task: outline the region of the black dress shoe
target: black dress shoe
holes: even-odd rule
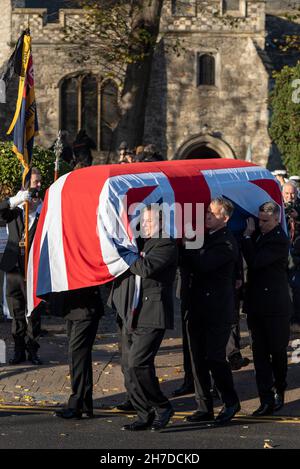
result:
[[[261,404],[259,408],[255,410],[252,414],[252,416],[265,416],[272,415],[274,411],[274,405],[266,403],[267,404]]]
[[[155,418],[153,422],[151,427],[151,431],[158,431],[166,427],[169,422],[169,421],[174,414],[174,410],[171,406],[158,415],[156,411],[156,413]]]
[[[229,359],[230,366],[232,370],[239,370],[243,367],[247,367],[250,362],[250,361],[247,357],[243,358],[244,357],[236,355]]]
[[[32,361],[30,362],[34,365],[42,365],[43,363],[36,353],[31,353],[29,354],[28,355],[28,361]]]
[[[82,415],[82,412],[75,409],[74,409],[67,408],[60,411],[55,412],[55,416],[60,418],[67,419],[81,419]]]
[[[284,393],[282,392],[276,392],[274,398],[275,400],[274,411],[279,411],[284,405]]]
[[[194,393],[194,384],[192,383],[184,383],[182,386],[177,389],[172,393],[172,397],[177,397],[189,394]]]
[[[210,421],[214,420],[214,413],[212,412],[207,412],[197,411],[191,415],[186,417],[186,421],[191,422],[203,422]]]
[[[130,400],[127,400],[116,406],[116,407],[118,410],[127,412],[129,411],[133,411],[135,410],[133,405],[132,404]]]
[[[239,402],[237,402],[237,403],[233,405],[228,407],[224,405],[222,409],[218,415],[215,420],[215,423],[218,424],[222,425],[227,423],[232,420],[236,413],[240,411],[241,407]]]
[[[13,358],[9,360],[9,364],[14,365],[21,363],[25,361],[26,361],[26,356],[25,352],[16,351]]]
[[[87,418],[94,418],[94,414],[93,410],[83,410],[83,412],[82,412],[86,417]]]
[[[124,425],[122,428],[122,430],[133,431],[137,431],[146,430],[150,428],[151,424],[148,420],[148,422],[145,422],[141,420],[138,420],[134,422],[133,423]]]

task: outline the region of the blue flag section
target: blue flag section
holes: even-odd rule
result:
[[[36,104],[34,88],[34,79],[33,64],[31,48],[31,38],[29,30],[24,32],[19,40],[23,38],[22,53],[16,56],[16,61],[20,61],[20,64],[15,63],[15,70],[20,68],[20,74],[18,96],[15,114],[7,134],[10,134],[14,129],[13,138],[13,150],[22,164],[23,168],[22,184],[24,189],[29,187],[30,179],[30,171],[33,147],[34,142],[34,138],[38,131],[38,125]]]

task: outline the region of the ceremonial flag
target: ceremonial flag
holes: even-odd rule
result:
[[[38,131],[38,126],[36,104],[34,88],[34,81],[33,64],[31,48],[31,38],[29,30],[25,30],[19,39],[14,58],[14,66],[15,72],[19,74],[19,83],[17,103],[14,117],[7,133],[9,135],[14,129],[13,140],[13,150],[24,168],[23,172],[22,181],[23,188],[28,188],[30,181],[30,169],[34,138]]]
[[[59,178],[47,191],[29,257],[27,284],[28,314],[39,304],[39,298],[46,298],[49,293],[65,291],[107,283],[125,272],[139,255],[137,245],[128,224],[133,214],[125,209],[124,199],[126,198],[128,208],[134,205],[148,205],[154,203],[180,206],[202,204],[207,207],[213,197],[223,196],[232,201],[235,209],[229,225],[233,231],[244,230],[246,226],[246,219],[251,216],[257,217],[259,206],[265,202],[273,200],[282,207],[281,192],[275,179],[267,169],[244,161],[219,158],[206,160],[164,161],[149,163],[136,163],[124,165],[99,165],[74,171]],[[165,230],[173,237],[178,237],[179,225],[176,212],[173,220]],[[282,211],[282,223],[284,223],[284,216]]]

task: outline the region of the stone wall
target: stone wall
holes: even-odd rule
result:
[[[265,3],[261,0],[249,0],[245,2],[244,13],[242,10],[238,16],[224,15],[222,8],[222,2],[219,0],[194,0],[194,6],[193,10],[189,12],[189,15],[180,16],[172,14],[172,0],[165,0],[162,13],[161,31],[165,33],[170,33],[174,32],[179,33],[185,32],[196,33],[206,33],[223,34],[221,33],[239,34],[243,33],[248,34],[254,34],[263,35],[265,28]]]
[[[22,31],[29,25],[31,31],[35,78],[35,89],[38,106],[38,113],[40,132],[36,141],[46,147],[50,146],[56,137],[60,126],[60,106],[59,102],[60,90],[60,85],[63,78],[69,75],[84,72],[90,72],[96,74],[101,74],[101,69],[94,59],[85,64],[78,63],[69,55],[70,47],[63,41],[64,35],[63,30],[64,26],[69,24],[73,21],[78,21],[82,16],[82,10],[60,10],[59,15],[59,22],[55,23],[46,23],[46,9],[35,9],[21,8],[12,10],[10,19],[12,27],[11,34],[13,46]],[[9,109],[0,108],[0,117],[4,115],[3,120],[9,113]],[[1,127],[1,137],[5,138],[3,130],[6,126]],[[8,56],[12,49],[7,48]]]
[[[169,31],[162,40],[154,61],[147,108],[145,142],[152,140],[168,158],[178,157],[178,151],[184,145],[201,135],[202,129],[206,127],[210,137],[225,143],[232,151],[225,153],[240,158],[244,158],[247,150],[248,144],[252,142],[254,159],[259,163],[266,164],[270,149],[270,141],[267,130],[268,126],[268,93],[269,75],[259,53],[260,45],[264,45],[264,2],[249,2],[248,9],[249,18],[240,22],[234,30],[230,29],[226,23],[222,23],[221,18],[212,19],[213,10],[220,7],[220,1],[212,2],[201,2],[201,6],[210,3],[201,14],[191,18],[184,17],[180,18],[170,16],[170,2],[166,5],[162,22],[164,31]],[[197,83],[197,60],[199,53],[210,52],[214,54],[216,60],[217,82],[215,87],[199,87]],[[178,31],[184,48],[179,57],[171,51]]]
[[[164,52],[163,44],[155,58],[147,108],[145,142],[153,141],[169,159],[176,157],[179,148],[191,139],[201,134],[201,130],[204,126],[208,126],[208,132],[230,145],[234,156],[244,159],[249,142],[253,144],[253,154],[256,162],[266,164],[270,148],[270,141],[267,130],[268,126],[268,74],[258,54],[253,41],[249,38],[229,38],[225,41],[221,38],[203,38],[199,35],[192,38],[187,38],[190,49],[179,57]],[[220,56],[220,87],[216,89],[202,89],[196,85],[196,71],[197,53],[201,48],[216,51]]]
[[[234,156],[244,158],[248,144],[252,142],[255,161],[266,164],[270,145],[268,134],[268,109],[267,105],[269,81],[267,58],[264,51],[265,45],[266,24],[273,31],[281,29],[282,19],[273,14],[269,15],[266,23],[265,8],[269,12],[282,9],[288,11],[300,5],[300,1],[254,0],[241,0],[242,7],[239,13],[228,17],[223,13],[221,0],[190,0],[184,14],[173,14],[171,0],[165,0],[162,14],[160,43],[154,58],[147,107],[144,143],[155,142],[160,151],[169,158],[178,157],[181,148],[192,139],[200,135],[206,125],[208,135],[223,142]],[[32,34],[36,89],[40,126],[39,142],[48,147],[55,138],[60,125],[60,112],[59,105],[60,83],[65,76],[82,72],[102,73],[100,67],[92,60],[87,64],[78,64],[70,57],[68,47],[64,40],[63,28],[74,21],[78,22],[82,16],[82,10],[66,9],[60,10],[57,22],[48,22],[47,8],[15,8],[30,5],[22,0],[13,0],[15,9],[11,10],[11,0],[0,0],[5,3],[0,20],[0,64],[8,57],[21,31],[29,26]],[[201,52],[213,52],[217,61],[217,87],[203,88],[197,86],[197,57]],[[10,104],[5,107],[0,104],[1,134],[3,138],[14,102],[16,93],[12,87]],[[185,50],[179,57],[171,49],[178,38]]]

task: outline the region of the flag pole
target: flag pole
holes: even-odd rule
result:
[[[61,130],[59,130],[58,134],[57,139],[54,146],[54,152],[56,157],[55,161],[54,172],[54,182],[58,179],[59,169],[59,159],[62,153],[63,149],[63,145],[61,135]]]
[[[29,254],[29,203],[27,200],[25,203],[25,221],[24,236],[25,250],[24,269],[24,280],[26,283],[27,277],[27,270]]]

